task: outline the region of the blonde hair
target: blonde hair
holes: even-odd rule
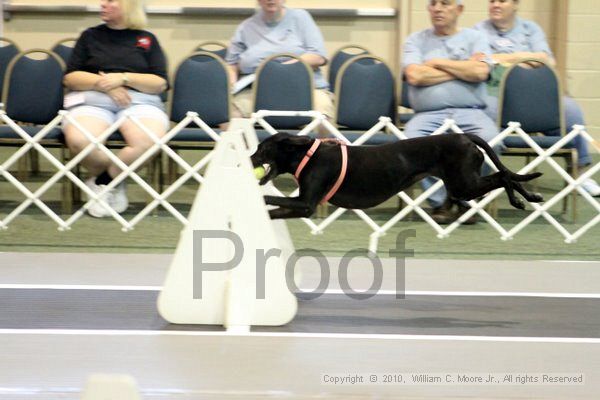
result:
[[[147,19],[146,14],[144,8],[144,0],[119,0],[124,17],[127,28],[132,29],[145,29],[147,26]]]

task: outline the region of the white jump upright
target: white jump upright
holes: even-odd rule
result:
[[[119,374],[109,374],[97,373],[89,376],[86,382],[83,392],[82,400],[105,400],[109,399],[128,400],[142,400],[135,378],[129,375]]]
[[[181,324],[200,324],[223,325],[230,331],[247,331],[251,325],[273,326],[286,324],[295,316],[297,309],[297,300],[286,281],[286,261],[294,250],[285,224],[271,222],[263,197],[263,193],[254,174],[249,156],[258,143],[251,121],[242,119],[233,119],[229,131],[223,133],[215,148],[213,158],[206,171],[205,179],[198,192],[189,215],[189,223],[184,228],[158,300],[158,312],[169,322]]]

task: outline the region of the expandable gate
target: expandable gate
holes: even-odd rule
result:
[[[167,199],[190,179],[202,185],[203,177],[199,171],[211,161],[212,151],[191,166],[167,144],[183,129],[194,125],[206,132],[215,143],[220,140],[219,134],[208,126],[193,112],[188,112],[186,117],[161,138],[143,127],[137,118],[125,114],[98,137],[94,137],[69,116],[68,111],[60,111],[56,118],[32,137],[6,115],[5,111],[0,111],[0,119],[22,138],[25,144],[0,163],[0,175],[25,196],[24,200],[0,221],[0,228],[7,229],[10,223],[33,204],[57,224],[60,230],[69,229],[95,201],[100,202],[125,231],[130,230],[160,205],[186,226],[189,221]],[[442,186],[443,182],[439,181],[414,199],[404,192],[396,194],[407,205],[382,225],[378,224],[362,210],[351,210],[371,228],[369,250],[376,253],[379,238],[413,211],[422,217],[434,230],[439,238],[447,237],[476,212],[499,233],[502,240],[511,239],[525,227],[541,216],[553,226],[564,238],[566,243],[573,243],[600,221],[600,202],[579,186],[582,182],[591,177],[600,169],[600,161],[576,178],[570,176],[551,156],[578,134],[593,145],[593,139],[580,124],[548,150],[541,149],[520,127],[519,123],[513,122],[489,143],[494,146],[510,135],[519,135],[538,156],[522,168],[518,173],[527,174],[544,162],[548,163],[568,185],[542,204],[529,203],[534,210],[515,226],[507,230],[483,208],[501,194],[505,189],[498,189],[490,193],[480,201],[469,201],[471,209],[447,227],[442,228],[420,206],[430,195]],[[104,190],[110,190],[129,177],[151,196],[152,200],[139,213],[129,220],[116,212],[105,202],[101,200],[103,193],[94,194],[72,170],[95,148],[99,149],[123,170]],[[286,117],[309,117],[313,120],[297,134],[306,135],[322,127],[332,136],[350,145],[366,144],[376,134],[385,131],[401,140],[406,138],[402,131],[386,117],[381,117],[375,125],[352,142],[319,112],[259,111],[251,116],[252,124],[260,124],[270,135],[278,132],[264,119],[271,116]],[[138,125],[155,143],[132,164],[127,166],[108,148],[102,143],[115,132],[127,118]],[[89,145],[80,153],[64,164],[39,143],[65,119],[76,125],[90,141]],[[39,198],[64,177],[68,178],[91,199],[68,218],[63,219]],[[547,211],[575,189],[597,212],[589,221],[574,232],[570,232]],[[8,171],[27,151],[36,151],[58,170],[33,193]],[[185,172],[160,194],[136,172],[139,167],[160,152],[172,160]],[[348,210],[339,207],[319,223],[307,218],[303,219],[313,234],[320,234]],[[448,131],[462,133],[453,120],[448,120],[433,134],[442,134]],[[487,163],[495,170],[491,160],[485,155]]]

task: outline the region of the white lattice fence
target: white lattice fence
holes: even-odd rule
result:
[[[126,114],[96,138],[72,119],[66,111],[61,111],[53,121],[32,137],[4,113],[0,111],[0,119],[22,138],[25,143],[4,161],[0,160],[0,175],[25,196],[25,200],[7,214],[0,222],[0,228],[4,229],[30,206],[34,205],[57,224],[60,230],[68,229],[83,216],[93,202],[100,202],[125,231],[131,230],[160,205],[183,224],[187,224],[187,218],[169,202],[169,197],[190,180],[202,185],[203,177],[199,171],[211,161],[212,151],[191,166],[167,144],[183,129],[190,126],[198,127],[206,132],[213,141],[219,141],[219,135],[202,121],[196,113],[190,112],[185,119],[160,138],[147,129],[134,117]],[[518,123],[513,123],[490,142],[493,147],[509,135],[518,135],[539,155],[518,172],[526,174],[543,163],[548,163],[568,185],[542,204],[531,204],[533,211],[514,227],[506,229],[483,209],[505,190],[497,189],[478,202],[474,201],[469,202],[471,208],[456,221],[444,228],[437,224],[420,205],[444,183],[440,181],[413,199],[405,192],[398,193],[398,197],[407,205],[381,225],[376,222],[363,210],[351,210],[371,229],[369,249],[376,253],[379,238],[412,212],[416,212],[436,233],[439,238],[447,237],[476,212],[498,232],[503,240],[511,239],[528,225],[541,216],[561,233],[567,243],[572,243],[600,221],[600,203],[579,186],[583,181],[592,176],[600,169],[600,163],[596,164],[575,180],[550,156],[578,134],[590,142],[594,142],[583,126],[575,126],[573,130],[549,149],[543,150],[520,127]],[[102,198],[103,193],[94,194],[72,170],[94,149],[98,149],[123,170],[104,190],[109,191],[128,177],[153,199],[129,221],[113,210]],[[405,140],[403,132],[395,126],[389,118],[383,117],[370,129],[352,142],[337,129],[319,112],[260,111],[252,115],[251,121],[259,125],[270,134],[278,133],[264,118],[272,116],[309,117],[313,120],[297,134],[302,135],[324,131],[349,145],[362,145],[385,130],[399,140]],[[127,119],[138,125],[155,143],[138,159],[130,165],[125,165],[104,143],[119,127]],[[88,146],[64,165],[39,143],[52,129],[58,127],[65,118],[76,125],[86,136],[90,142]],[[596,216],[572,234],[547,211],[575,189],[596,211]],[[68,179],[88,195],[90,200],[65,220],[41,200],[41,196],[64,178]],[[58,170],[35,191],[31,191],[9,172],[10,168],[29,151],[36,151]],[[183,170],[183,174],[160,194],[135,171],[159,152],[170,158]],[[309,227],[312,234],[320,234],[348,210],[339,207],[323,220],[302,219]],[[433,134],[442,134],[448,131],[461,133],[454,121],[448,120]],[[493,168],[493,163],[486,157],[486,162]],[[275,193],[283,195],[276,187]],[[296,190],[290,196],[298,195]]]

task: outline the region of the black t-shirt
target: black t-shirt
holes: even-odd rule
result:
[[[155,74],[167,80],[165,56],[155,36],[148,31],[127,29],[117,30],[109,28],[104,23],[95,27],[89,28],[81,34],[72,52],[65,74],[75,71],[84,71],[97,74],[101,71],[107,73],[122,72]]]

